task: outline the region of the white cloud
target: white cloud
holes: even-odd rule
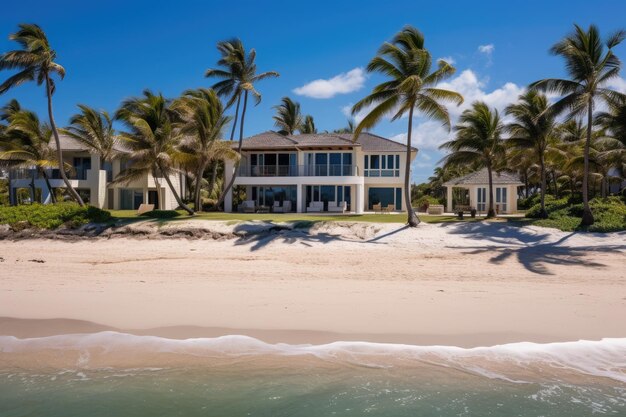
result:
[[[445,56],[447,57],[442,57],[438,59],[441,60],[445,61],[451,65],[453,65],[457,62],[456,61],[453,57],[449,56]]]
[[[420,151],[425,150],[436,150],[440,144],[446,141],[451,133],[437,121],[428,120],[418,124],[412,129],[412,146],[417,147]],[[390,138],[393,140],[405,144],[407,143],[407,133],[401,133]]]
[[[352,116],[352,110],[353,104],[349,104],[342,107],[341,110],[345,117],[350,120],[354,120],[354,122],[358,125],[363,119],[374,107],[374,105],[367,106]]]
[[[366,80],[365,71],[361,68],[356,68],[346,73],[342,73],[329,79],[317,79],[293,90],[295,94],[318,99],[322,99],[331,98],[338,94],[345,94],[357,91],[362,88]]]
[[[487,55],[491,55],[495,49],[495,48],[494,44],[488,44],[484,45],[480,45],[478,48],[478,49],[479,52]]]
[[[606,87],[610,88],[619,92],[626,94],[626,79],[620,77],[610,80],[606,85]]]

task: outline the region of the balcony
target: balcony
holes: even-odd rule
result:
[[[356,166],[352,165],[346,165],[342,164],[336,165],[324,164],[320,165],[243,165],[238,168],[238,176],[245,177],[287,177],[310,176],[354,176],[358,175],[358,170]]]

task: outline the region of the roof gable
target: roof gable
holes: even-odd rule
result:
[[[489,183],[488,172],[487,167],[458,178],[453,179],[444,183],[443,186],[468,185],[483,185]],[[500,172],[493,172],[492,181],[494,185],[504,185],[508,184],[515,185],[523,185],[518,175],[504,171]]]

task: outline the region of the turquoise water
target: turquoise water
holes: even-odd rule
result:
[[[603,415],[626,416],[626,339],[609,339],[599,342],[578,342],[546,345],[518,344],[478,349],[349,343],[313,346],[269,345],[246,337],[237,337],[180,341],[114,334],[22,340],[0,336],[0,416],[297,416],[301,417],[342,416],[577,416]]]

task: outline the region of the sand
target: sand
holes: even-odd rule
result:
[[[352,340],[432,345],[478,346],[523,341],[548,342],[626,336],[626,233],[598,235],[559,232],[552,229],[508,226],[502,223],[475,223],[423,224],[414,230],[395,224],[341,223],[316,224],[311,230],[274,227],[259,223],[232,224],[197,220],[160,226],[148,223],[132,226],[144,232],[78,240],[31,239],[0,242],[0,334],[29,337],[108,330],[180,338],[243,334],[270,342],[311,343]],[[202,230],[209,239],[183,239],[175,230]]]

